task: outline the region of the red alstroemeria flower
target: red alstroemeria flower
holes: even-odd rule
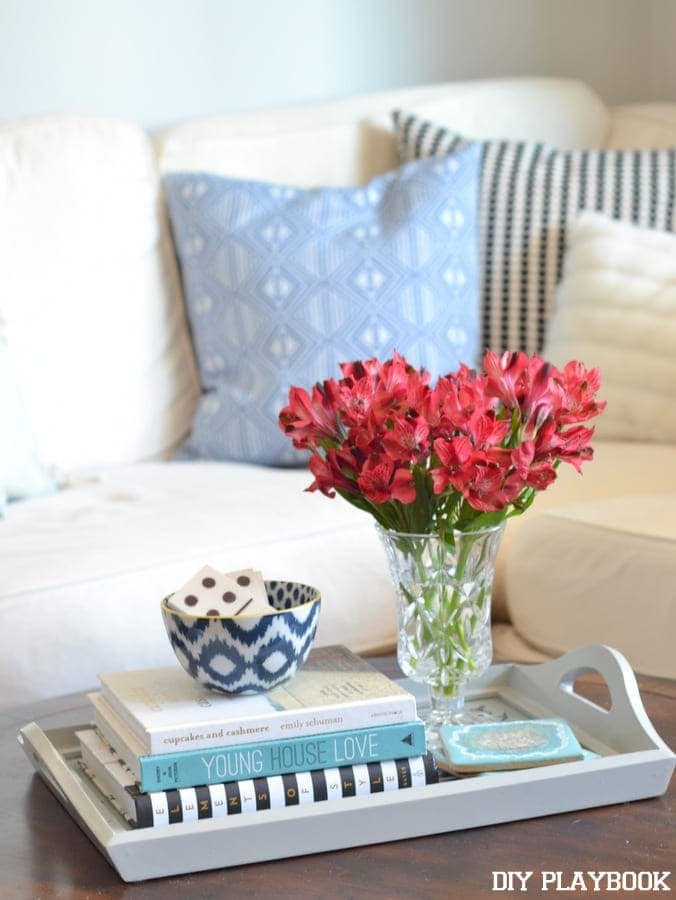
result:
[[[357,451],[364,459],[374,454],[378,454],[382,452],[382,441],[381,443],[382,429],[374,424],[370,416],[366,421],[350,428],[347,439],[347,444],[353,451]]]
[[[525,482],[528,487],[538,491],[546,490],[556,479],[556,470],[552,462],[545,460],[532,463]]]
[[[529,431],[536,429],[549,418],[556,415],[561,408],[563,401],[563,392],[559,387],[555,377],[557,370],[538,356],[533,356],[529,361],[524,396],[521,402],[521,408],[524,422],[529,427]]]
[[[326,458],[322,458],[319,454],[315,454],[310,458],[309,467],[316,480],[305,490],[311,492],[318,490],[326,496],[334,498],[337,490],[356,493],[357,489],[356,483],[358,464],[352,455],[348,452],[332,449],[327,452]]]
[[[395,356],[395,360],[382,364],[374,359],[362,362],[344,363],[340,367],[344,377],[338,382],[338,390],[345,420],[348,426],[360,424],[366,416],[383,412],[389,408],[396,407],[406,397],[406,369],[401,357]]]
[[[582,463],[593,459],[593,450],[590,443],[594,433],[594,427],[574,426],[561,433],[559,437],[559,445],[556,455],[559,460],[571,464],[580,474],[582,468]]]
[[[411,471],[406,468],[399,468],[395,470],[394,463],[386,457],[372,457],[365,463],[357,482],[359,488],[367,499],[378,504],[383,504],[393,499],[405,504],[413,503],[416,498],[416,493]]]
[[[459,430],[467,430],[470,417],[475,414],[489,413],[494,408],[494,399],[486,392],[486,378],[475,373],[462,364],[457,373],[440,378],[434,391],[434,399],[440,411],[439,431],[443,434],[450,436]]]
[[[397,415],[382,438],[382,443],[385,453],[395,462],[415,463],[428,451],[429,445],[428,438],[430,429],[424,418],[405,419]]]
[[[490,394],[498,398],[510,409],[519,408],[523,397],[523,376],[528,368],[529,358],[524,352],[506,352],[499,356],[494,351],[486,350],[483,359],[483,368],[488,377],[487,382],[487,389]]]
[[[511,461],[518,476],[525,481],[531,466],[535,457],[535,443],[531,440],[526,440],[511,452]]]
[[[535,440],[535,459],[549,458],[569,463],[580,473],[583,461],[589,460],[594,456],[590,443],[594,433],[594,427],[574,426],[564,430],[558,430],[554,422],[547,422],[539,431]]]
[[[305,490],[309,492],[319,491],[326,496],[332,498],[336,496],[334,472],[330,464],[318,454],[315,454],[310,457],[309,466],[311,472],[314,477],[314,481]]]
[[[538,490],[545,490],[556,478],[556,471],[552,462],[549,458],[535,459],[535,443],[529,440],[525,442],[511,452],[511,460],[517,476],[523,484],[522,485]]]
[[[360,424],[365,421],[371,411],[375,389],[372,378],[366,377],[360,379],[344,378],[338,384],[337,390],[342,420],[348,428]]]
[[[462,494],[472,507],[481,511],[490,512],[502,509],[509,503],[513,502],[524,487],[523,481],[517,477],[508,477],[513,471],[510,451],[500,448],[494,448],[487,451],[475,450],[468,438],[456,438],[451,441],[440,440],[435,442],[434,449],[444,467],[431,470],[434,494],[441,494],[449,485]]]
[[[486,449],[499,446],[509,434],[511,427],[511,421],[497,419],[492,411],[488,413],[482,410],[478,410],[470,416],[466,425],[466,430],[473,446],[479,449]]]
[[[302,388],[292,387],[289,392],[289,404],[280,411],[279,418],[279,427],[292,438],[294,446],[299,449],[313,449],[324,440],[338,441],[340,437],[336,414],[337,386],[335,381],[329,380],[313,387],[311,396]]]
[[[597,401],[595,395],[601,387],[601,376],[598,368],[588,370],[579,362],[570,360],[559,374],[559,378],[564,394],[563,409],[558,421],[562,424],[572,424],[585,421],[598,415],[606,406],[605,401]]]
[[[425,369],[416,369],[408,363],[404,357],[395,350],[391,359],[383,364],[378,374],[385,390],[393,390],[402,386],[407,393],[414,393],[429,383],[430,375]]]
[[[558,370],[537,355],[530,357],[523,353],[504,353],[499,357],[493,351],[487,351],[484,356],[484,368],[488,375],[487,384],[487,392],[501,401],[509,411],[519,410],[521,423],[530,436],[549,418],[555,415],[563,406],[564,392],[558,381]]]
[[[478,459],[472,466],[468,473],[468,481],[459,489],[472,507],[483,512],[492,512],[502,509],[509,501],[502,489],[506,476],[505,468],[497,463]]]
[[[439,438],[434,441],[434,450],[443,466],[434,468],[430,472],[433,482],[433,490],[436,495],[440,494],[450,485],[459,490],[461,485],[465,484],[469,477],[468,470],[472,464],[474,453],[470,440],[464,436],[460,436],[451,439]]]
[[[342,363],[339,366],[344,378],[348,378],[355,381],[367,378],[375,379],[379,375],[382,365],[377,358],[373,358],[365,360]]]

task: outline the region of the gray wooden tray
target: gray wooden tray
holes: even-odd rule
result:
[[[562,716],[569,721],[582,745],[600,754],[599,758],[535,769],[497,773],[484,777],[455,780],[406,790],[168,826],[164,828],[132,829],[100,796],[78,768],[79,748],[73,732],[83,725],[43,731],[32,722],[17,735],[29,759],[66,808],[125,881],[135,881],[451,831],[658,796],[666,791],[676,759],[654,730],[643,707],[634,675],[623,655],[599,644],[576,649],[552,662],[536,665],[495,665],[476,683],[470,695],[474,702],[501,703],[535,717]],[[612,703],[609,712],[575,693],[572,687],[579,674],[597,671],[607,683]]]

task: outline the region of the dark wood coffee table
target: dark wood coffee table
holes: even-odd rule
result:
[[[676,779],[661,798],[440,835],[127,885],[120,878],[34,772],[15,739],[19,728],[34,719],[45,729],[87,721],[87,704],[83,693],[25,707],[0,716],[0,797],[3,801],[0,822],[0,898],[66,898],[115,897],[162,898],[257,897],[276,898],[329,897],[483,898],[501,896],[491,891],[492,871],[534,871],[528,888],[538,897],[541,871],[562,871],[564,885],[575,871],[660,871],[676,869],[676,843],[673,817]],[[676,745],[676,682],[641,677],[640,684],[645,708],[662,738],[672,747]],[[605,689],[590,676],[580,691],[600,703]],[[399,676],[393,658],[374,660],[384,672]],[[676,891],[676,871],[669,884]]]

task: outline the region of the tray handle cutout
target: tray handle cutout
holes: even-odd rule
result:
[[[656,748],[668,749],[655,730],[645,711],[634,672],[625,657],[617,651],[604,645],[594,644],[577,648],[552,661],[538,665],[518,667],[523,675],[554,701],[553,705],[562,716],[576,722],[588,731],[608,735],[617,750],[623,750],[626,742],[649,742]],[[610,708],[606,709],[578,694],[574,688],[576,678],[590,672],[599,674],[607,686],[610,699]]]
[[[587,666],[571,670],[564,675],[560,680],[559,685],[560,689],[568,693],[574,694],[580,701],[593,707],[603,713],[607,713],[612,709],[613,701],[607,683],[599,671],[595,667]],[[586,697],[576,689],[578,679],[587,674],[592,674],[601,675],[602,681],[601,690],[606,689],[606,699],[602,702],[597,702]]]

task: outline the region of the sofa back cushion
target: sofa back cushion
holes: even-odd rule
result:
[[[206,171],[231,177],[279,182],[304,187],[330,186],[341,187],[366,183],[373,177],[395,168],[399,164],[389,116],[393,108],[406,108],[435,121],[449,122],[472,138],[513,138],[547,141],[558,147],[601,147],[609,126],[609,114],[598,96],[582,83],[573,80],[524,78],[471,81],[373,93],[327,103],[192,120],[173,126],[157,136],[156,144],[161,171]]]
[[[197,385],[172,251],[159,202],[158,181],[151,142],[139,127],[119,120],[61,116],[10,122],[0,126],[0,307],[10,360],[43,462],[66,469],[139,460],[167,453],[187,432],[196,400]]]
[[[650,102],[614,107],[611,111],[610,126],[605,145],[609,149],[622,149],[630,147],[648,147],[654,149],[670,149],[676,147],[676,103],[668,103]]]

